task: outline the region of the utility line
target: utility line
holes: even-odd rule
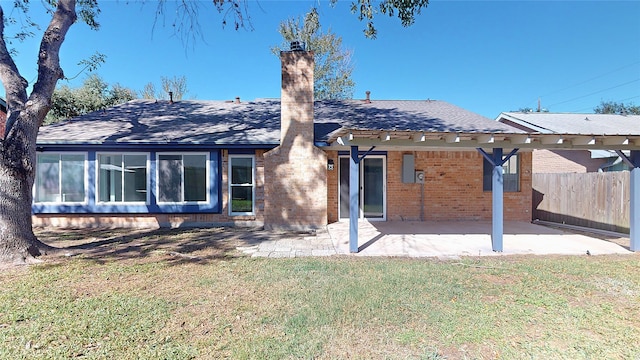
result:
[[[640,64],[640,61],[636,61],[636,62],[626,65],[616,69],[594,77],[577,83],[569,86],[540,96],[536,99],[529,103],[537,103],[538,99],[546,97],[572,88],[586,83],[603,77],[619,71],[633,66],[639,64]]]
[[[574,87],[581,85],[586,83],[603,77],[608,75],[619,71],[635,65],[640,64],[640,60],[636,62],[632,63],[621,67],[611,71],[605,73],[586,80],[579,82],[575,84],[546,94],[539,97],[544,97],[555,94]]]
[[[564,101],[563,101],[549,105],[548,106],[547,108],[550,108],[556,105],[558,105],[584,98],[589,96],[603,92],[623,86],[636,82],[640,81],[640,77],[639,79],[632,80],[615,86],[604,89],[584,95]]]

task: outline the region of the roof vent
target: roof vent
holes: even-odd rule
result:
[[[236,98],[235,96],[235,102],[236,104],[240,104],[241,103],[240,98],[238,95]]]
[[[305,51],[306,45],[303,41],[293,41],[291,42],[290,43],[290,50],[293,51]]]
[[[370,97],[371,91],[367,91],[366,92],[365,91],[366,97],[364,101],[366,103],[371,103],[371,101]]]
[[[586,116],[584,120],[586,121],[590,121],[591,120],[587,117]]]

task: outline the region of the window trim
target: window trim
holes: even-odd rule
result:
[[[519,154],[513,154],[509,159],[502,167],[503,169],[503,179],[505,174],[508,174],[505,168],[513,159],[516,162],[515,167],[516,168],[515,173],[517,182],[516,183],[516,189],[508,189],[503,185],[503,192],[521,192],[521,160]],[[485,166],[491,166],[488,160],[483,157],[483,183],[483,192],[492,192],[492,180],[488,182],[489,186],[485,188]],[[488,153],[488,155],[492,155],[492,153]]]
[[[193,205],[208,204],[210,201],[210,191],[211,187],[210,176],[210,152],[157,152],[155,159],[156,163],[155,170],[156,179],[155,184],[155,193],[156,203],[159,205]],[[161,180],[160,175],[160,155],[180,155],[182,163],[181,172],[181,176],[182,198],[184,198],[184,155],[205,155],[205,179],[206,183],[205,190],[205,200],[197,201],[180,201],[176,202],[170,201],[160,201],[160,184]]]
[[[228,154],[228,161],[227,184],[228,195],[227,204],[229,217],[230,216],[255,215],[256,201],[256,158],[255,154]],[[251,158],[252,176],[252,181],[251,185],[241,184],[234,185],[231,181],[232,179],[232,160],[235,158]],[[232,209],[232,198],[231,200],[232,188],[234,186],[241,186],[246,187],[251,186],[252,190],[252,207],[251,212],[233,212]]]
[[[95,204],[100,205],[115,206],[132,204],[139,205],[150,205],[150,184],[151,180],[150,175],[150,154],[146,152],[96,152],[95,159]],[[124,160],[124,156],[129,155],[144,155],[146,158],[145,165],[146,175],[146,190],[145,201],[100,201],[100,157],[104,155],[109,156],[115,156],[119,155],[123,156],[123,162]]]
[[[36,174],[32,190],[33,204],[40,204],[44,205],[51,204],[74,205],[84,205],[88,204],[89,192],[89,185],[88,152],[65,152],[55,151],[53,152],[37,152],[36,163]],[[41,155],[58,155],[59,172],[58,177],[58,182],[60,199],[62,199],[62,179],[60,170],[62,169],[61,164],[61,159],[62,155],[83,155],[83,172],[84,192],[83,201],[37,201],[38,176],[37,172],[38,158]]]

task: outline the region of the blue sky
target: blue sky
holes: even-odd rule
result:
[[[363,98],[369,89],[372,99],[434,99],[446,101],[493,119],[501,112],[527,107],[536,108],[539,97],[543,107],[553,112],[589,112],[603,100],[640,104],[640,1],[433,1],[410,28],[403,28],[398,20],[377,16],[378,39],[367,40],[362,33],[364,26],[349,10],[350,1],[340,0],[334,9],[324,0],[306,0],[288,1],[261,0],[249,2],[249,10],[254,31],[234,30],[232,26],[222,27],[222,19],[206,1],[202,3],[200,15],[203,38],[185,45],[170,27],[162,28],[162,17],[153,28],[155,2],[125,1],[101,1],[100,30],[96,32],[81,23],[72,27],[61,50],[62,65],[66,75],[71,77],[81,70],[77,63],[97,51],[107,55],[107,61],[96,72],[108,82],[140,90],[149,82],[159,84],[161,77],[186,76],[189,90],[188,98],[223,100],[234,99],[276,98],[280,96],[280,60],[270,52],[270,47],[282,42],[276,28],[282,20],[304,14],[313,6],[319,6],[322,26],[343,37],[343,46],[353,51],[355,98]],[[34,40],[18,45],[17,65],[28,82],[35,80],[38,42]],[[78,87],[86,75],[81,75],[67,84]],[[34,13],[34,18],[44,25],[45,17]],[[33,11],[40,7],[40,2],[32,2]],[[167,15],[166,24],[174,19]]]

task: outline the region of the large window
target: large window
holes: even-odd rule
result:
[[[509,159],[503,166],[503,191],[508,192],[516,192],[520,191],[519,182],[520,175],[519,166],[519,155],[512,155]],[[483,191],[492,191],[492,186],[493,166],[484,158],[483,169]]]
[[[39,153],[37,157],[36,179],[35,192],[35,202],[85,202],[85,181],[86,177],[85,164],[85,154],[59,154]]]
[[[100,154],[98,157],[98,197],[100,202],[147,202],[147,197],[148,178],[147,173],[147,155],[143,154]]]
[[[254,157],[247,155],[229,155],[229,211],[231,215],[238,215],[253,214],[254,210],[255,189],[254,172]]]
[[[158,154],[158,201],[163,203],[202,202],[207,201],[208,186],[207,177],[207,154]]]

